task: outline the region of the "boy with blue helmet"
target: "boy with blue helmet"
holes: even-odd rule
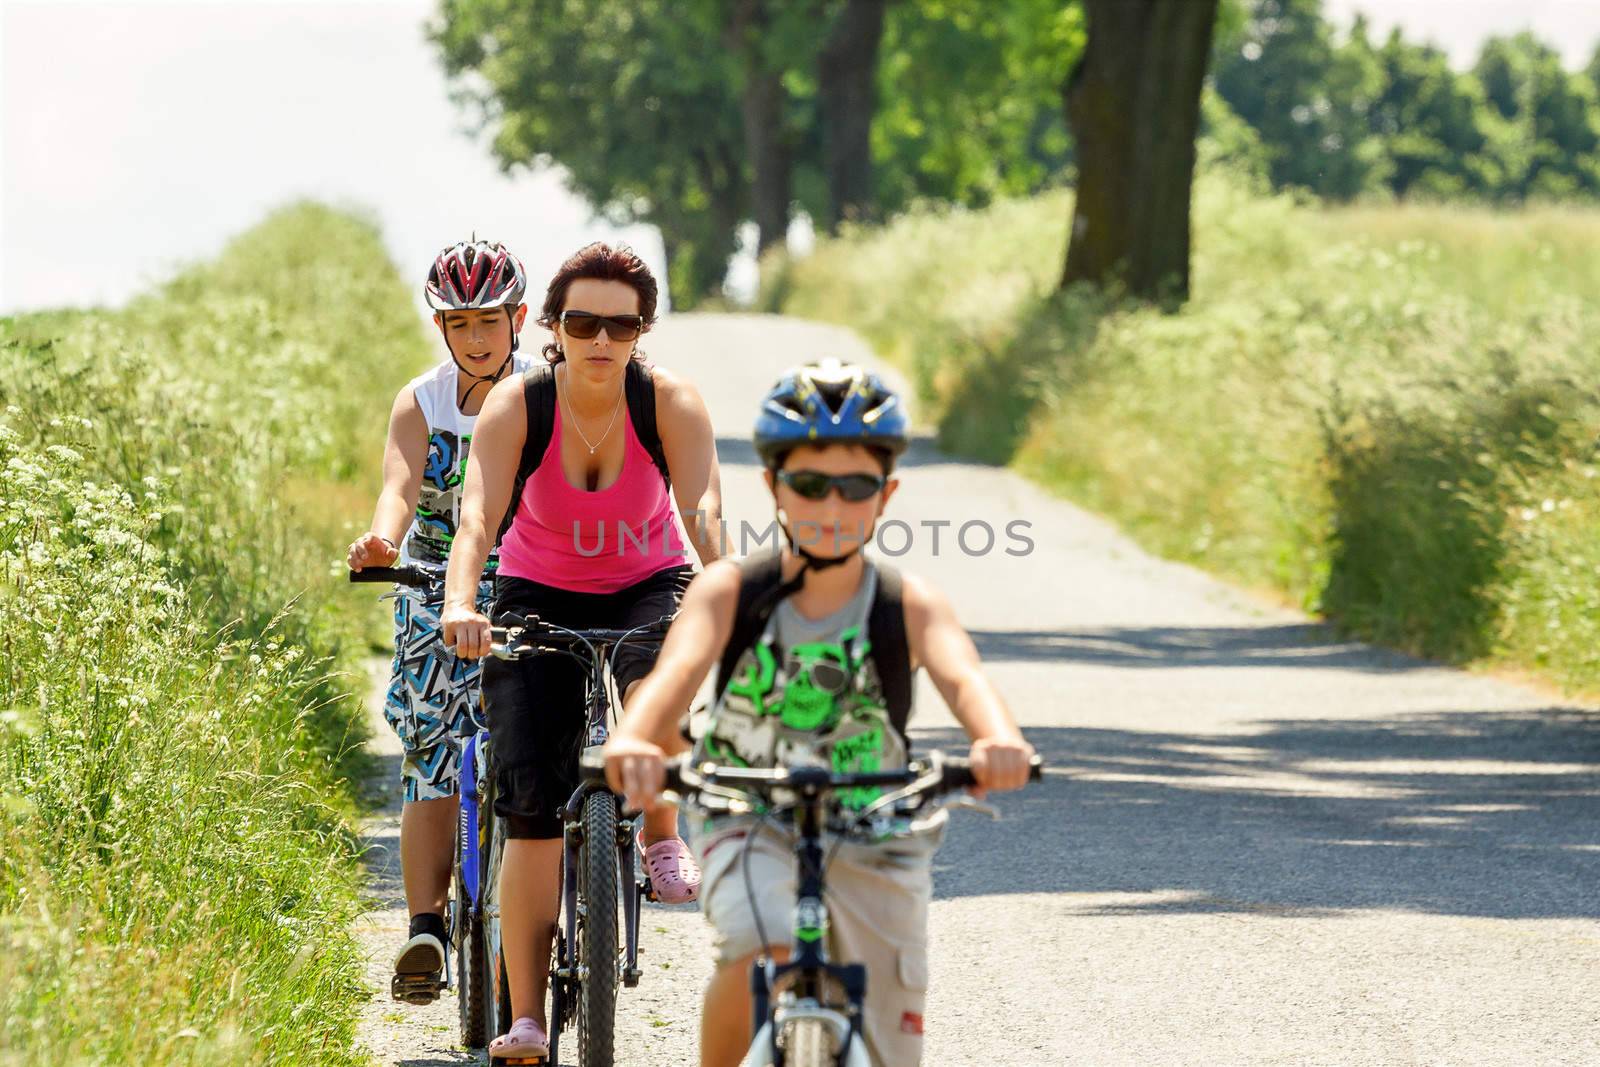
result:
[[[898,397],[865,369],[831,360],[791,369],[766,396],[754,431],[785,539],[783,549],[711,564],[691,584],[653,671],[638,688],[633,709],[606,746],[607,778],[632,806],[648,808],[659,794],[678,716],[713,666],[719,668],[716,695],[708,715],[694,726],[696,759],[748,767],[822,763],[844,773],[904,765],[914,672],[924,666],[972,740],[973,770],[982,788],[1004,790],[1025,784],[1032,750],[981,669],[976,649],[943,594],[925,581],[866,557],[861,551],[896,487],[892,464],[907,446],[907,418]],[[906,1067],[920,1060],[926,984],[926,924],[931,892],[931,861],[944,825],[937,818],[915,826],[872,821],[867,831],[835,827],[844,838],[829,869],[830,955],[869,967],[863,1036],[874,1064]],[[733,1067],[750,1044],[749,970],[760,954],[785,959],[788,947],[765,936],[787,930],[796,890],[791,849],[783,833],[730,815],[706,816],[693,837],[702,868],[701,902],[717,933],[719,968],[707,992],[701,1042],[703,1067]],[[870,804],[874,791],[840,798],[846,810]]]

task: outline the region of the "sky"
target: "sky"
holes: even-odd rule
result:
[[[1432,43],[1444,49],[1457,69],[1473,64],[1485,37],[1511,34],[1530,29],[1535,36],[1559,49],[1569,70],[1584,67],[1600,44],[1600,0],[1323,0],[1324,14],[1344,25],[1359,11],[1367,16],[1375,40],[1382,40],[1397,24],[1407,39]]]
[[[419,283],[436,250],[472,231],[504,241],[525,260],[536,289],[569,252],[596,238],[630,243],[661,273],[661,245],[653,229],[610,227],[563,187],[559,170],[501,175],[484,146],[468,135],[422,27],[434,9],[430,0],[107,2],[0,0],[0,311],[115,303],[215,250],[277,205],[305,196],[362,207],[376,216],[394,259]],[[1528,28],[1562,48],[1570,67],[1585,62],[1600,39],[1600,0],[1325,0],[1330,16],[1343,20],[1364,9],[1381,33],[1398,20],[1408,36],[1433,39],[1465,66],[1485,36]],[[731,287],[748,292],[755,270],[747,256],[736,263]]]

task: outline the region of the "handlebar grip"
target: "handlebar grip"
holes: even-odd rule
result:
[[[369,567],[359,571],[349,571],[348,575],[350,583],[385,583],[400,584],[423,588],[430,583],[431,578],[415,566],[397,567]]]
[[[973,774],[971,760],[966,757],[946,757],[942,766],[942,787],[950,791],[976,786],[977,782]],[[1041,757],[1036,754],[1030,759],[1029,782],[1040,782],[1043,776],[1043,762]]]

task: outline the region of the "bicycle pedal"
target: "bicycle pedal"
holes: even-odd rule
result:
[[[416,1005],[426,1005],[435,1002],[446,987],[446,982],[440,977],[434,974],[395,974],[391,981],[391,995],[393,999]]]

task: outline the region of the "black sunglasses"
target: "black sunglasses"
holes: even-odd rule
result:
[[[832,475],[812,470],[781,470],[777,472],[777,479],[802,497],[811,500],[824,500],[831,490],[836,488],[844,500],[852,502],[865,501],[881,491],[887,482],[882,476],[859,473]]]
[[[641,315],[602,316],[591,312],[569,310],[562,313],[559,320],[569,336],[579,339],[591,339],[597,336],[603,326],[612,341],[632,341],[641,334],[644,323]]]

